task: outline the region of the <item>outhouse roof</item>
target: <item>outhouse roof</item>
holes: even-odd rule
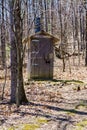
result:
[[[44,31],[39,31],[41,32],[36,33],[33,35],[29,36],[25,38],[24,38],[22,42],[25,43],[29,43],[31,39],[36,38],[45,37],[54,39],[53,40],[53,42],[54,44],[59,41],[59,38],[56,37],[49,33]]]

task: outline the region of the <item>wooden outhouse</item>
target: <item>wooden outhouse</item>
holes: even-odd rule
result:
[[[38,78],[49,79],[53,78],[53,71],[54,55],[54,47],[55,43],[59,41],[59,39],[48,33],[44,31],[42,31],[40,32],[35,34],[29,37],[24,39],[24,42],[28,42],[29,43],[28,50],[29,50],[28,53],[29,51],[28,56],[28,75],[29,77],[27,78]]]

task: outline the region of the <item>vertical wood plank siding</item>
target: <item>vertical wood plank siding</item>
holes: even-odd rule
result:
[[[44,37],[40,36],[40,37],[36,39],[37,38],[33,38],[31,41],[31,46],[30,44],[31,48],[31,60],[30,58],[31,66],[31,70],[30,77],[33,78],[42,78],[46,79],[44,78],[50,79],[48,78],[53,78],[53,64],[54,58],[53,53],[54,55],[53,50],[53,45],[52,41],[53,42],[52,38]]]

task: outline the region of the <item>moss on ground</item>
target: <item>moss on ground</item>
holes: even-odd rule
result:
[[[49,121],[45,118],[37,118],[37,122],[36,120],[37,124],[41,124],[39,125],[47,123]]]
[[[15,129],[14,125],[13,127],[11,127],[7,130],[15,130]]]
[[[48,121],[46,118],[41,117],[37,117],[35,120],[35,122],[30,124],[25,124],[21,125],[21,123],[19,127],[15,127],[13,126],[7,129],[10,130],[16,130],[16,128],[20,130],[20,126],[21,128],[21,130],[37,130],[35,129],[42,127],[40,126],[44,124],[49,122]]]
[[[78,123],[76,125],[77,128],[74,130],[84,130],[84,129],[87,125],[87,120],[82,120],[84,121],[81,121]]]
[[[41,126],[37,124],[25,124],[22,126],[24,126],[22,130],[35,130]]]

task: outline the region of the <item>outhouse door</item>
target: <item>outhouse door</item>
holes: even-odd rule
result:
[[[39,38],[37,39],[33,39],[31,43],[31,78],[52,78],[53,76],[53,51],[52,40],[49,38]]]

